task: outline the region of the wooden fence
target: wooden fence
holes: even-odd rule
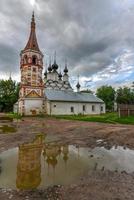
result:
[[[134,116],[134,104],[132,105],[124,104],[120,104],[119,103],[118,108],[119,117],[132,116]]]

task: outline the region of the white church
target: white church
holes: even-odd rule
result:
[[[18,101],[15,105],[17,106],[17,111],[22,115],[37,115],[41,114],[52,115],[59,115],[86,114],[84,115],[93,114],[98,114],[105,113],[105,105],[103,101],[92,94],[80,92],[80,87],[79,80],[76,86],[77,88],[77,92],[74,92],[69,81],[69,78],[67,64],[66,62],[65,67],[63,74],[59,71],[58,66],[56,62],[56,55],[52,66],[50,61],[49,66],[46,70],[44,74],[44,78],[42,77],[43,65],[43,53],[40,51],[36,36],[35,30],[36,26],[34,16],[34,12],[32,16],[31,26],[31,30],[30,34],[29,39],[25,47],[20,54],[20,61],[21,81],[20,86],[19,97]]]

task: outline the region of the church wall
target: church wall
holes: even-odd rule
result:
[[[46,105],[47,109],[46,107],[47,113],[49,115],[51,115],[51,103],[52,102],[48,101],[47,100]]]
[[[93,114],[98,114],[105,113],[105,104],[97,103],[83,103],[67,102],[49,102],[51,103],[47,103],[47,106],[48,114],[53,115],[70,115],[77,114],[75,115],[82,114],[86,114],[84,115]],[[103,107],[103,110],[101,110],[101,107]],[[83,109],[84,109],[86,110],[84,111]],[[84,108],[82,107],[86,107]]]
[[[18,104],[18,110],[19,114],[23,115],[24,113],[24,101],[19,99]]]
[[[37,115],[41,113],[42,113],[42,109],[43,101],[42,99],[25,99],[25,115]]]

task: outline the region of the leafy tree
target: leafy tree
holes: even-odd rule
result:
[[[117,90],[116,95],[116,102],[119,104],[134,104],[134,91],[130,88],[126,87],[122,88],[121,87]]]
[[[13,110],[13,106],[15,102],[17,102],[19,94],[19,84],[14,81],[11,79],[7,80],[0,80],[0,112],[8,112]]]
[[[134,81],[132,84],[132,90],[134,94]]]
[[[104,86],[100,86],[102,87],[98,88],[96,93],[97,97],[101,98],[105,103],[106,105],[106,110],[112,111],[114,108],[115,93],[115,91],[113,87],[112,86],[108,86],[106,85]]]

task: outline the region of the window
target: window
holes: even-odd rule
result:
[[[101,112],[103,112],[103,106],[101,106]]]
[[[28,58],[26,54],[24,57],[24,64],[28,64],[27,63]]]
[[[71,111],[73,114],[74,110],[74,107],[71,107]]]
[[[95,106],[93,104],[92,106],[92,110],[94,113],[95,109]]]
[[[54,105],[54,108],[56,108],[56,105]]]
[[[86,107],[87,106],[83,105],[83,111],[86,111]]]
[[[32,58],[32,64],[35,65],[37,64],[37,58],[38,57],[34,56]]]
[[[36,80],[36,75],[32,75],[32,79]]]
[[[33,68],[33,72],[36,72],[36,68]]]

